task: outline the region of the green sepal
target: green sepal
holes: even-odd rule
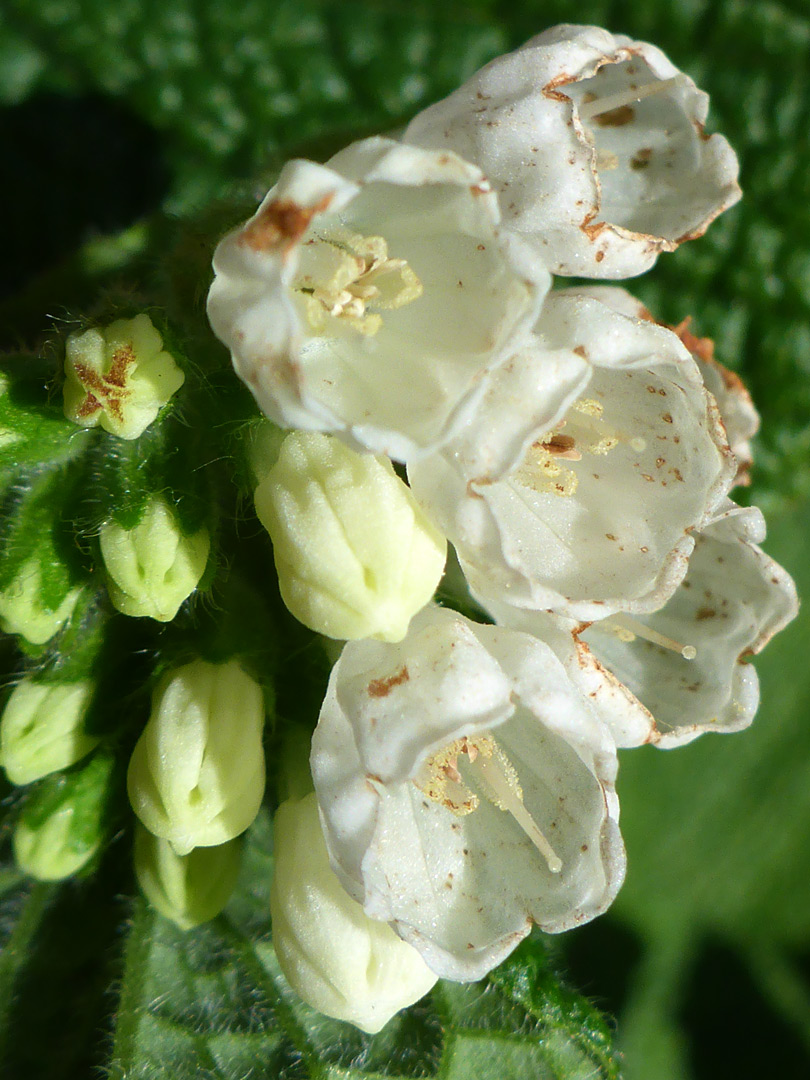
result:
[[[31,642],[41,644],[54,636],[69,618],[89,569],[88,555],[80,548],[71,517],[78,500],[83,468],[80,460],[57,469],[45,471],[17,483],[7,490],[0,509],[0,602],[5,630],[21,634]]]
[[[56,372],[55,365],[46,359],[28,353],[4,357],[0,369],[0,488],[6,488],[21,474],[67,463],[82,454],[95,437],[92,433],[78,428],[64,417],[61,406],[61,398],[53,393],[52,386]]]

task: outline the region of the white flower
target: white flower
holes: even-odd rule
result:
[[[164,350],[162,338],[147,315],[142,313],[129,320],[118,320],[108,326],[70,335],[66,343],[64,413],[68,419],[83,427],[101,426],[105,430],[129,441],[140,436],[183,383],[185,377],[172,356]]]
[[[210,537],[205,527],[190,535],[184,535],[176,515],[164,499],[155,496],[147,503],[140,521],[133,528],[125,528],[113,521],[102,525],[100,532],[100,545],[108,580],[108,590],[112,604],[122,613],[134,617],[147,616],[166,623],[174,618],[182,604],[196,588],[206,567],[210,548]]]
[[[534,610],[550,609],[576,619],[600,618],[612,611],[646,611],[660,607],[682,578],[694,543],[690,530],[704,526],[729,488],[736,468],[712,397],[706,393],[696,365],[675,333],[647,321],[630,318],[573,289],[550,295],[535,330],[537,342],[498,370],[474,421],[438,454],[408,466],[413,491],[455,547],[473,593],[486,606],[503,603]],[[568,364],[568,381],[549,394],[544,374]]]
[[[554,933],[593,918],[610,904],[622,881],[625,860],[617,823],[618,805],[613,788],[616,768],[615,746],[590,697],[571,681],[549,647],[526,634],[472,623],[454,612],[429,606],[413,620],[407,639],[396,645],[368,641],[348,643],[333,671],[313,742],[311,765],[332,865],[344,886],[372,918],[388,921],[439,976],[464,981],[478,979],[504,958],[535,924]]]
[[[278,460],[259,485],[254,496],[257,515],[271,536],[282,599],[296,618],[315,631],[340,640],[371,637],[395,641],[405,636],[411,617],[431,599],[441,577],[446,557],[446,541],[425,515],[387,458],[353,451],[331,436],[310,432],[293,432],[285,438]]]
[[[741,508],[728,501],[712,523],[698,534],[685,579],[665,606],[639,620],[620,615],[593,623],[582,635],[594,654],[640,699],[654,717],[656,731],[650,740],[665,748],[683,745],[706,731],[734,732],[750,725],[760,700],[756,670],[746,659],[760,651],[799,611],[794,583],[788,574],[756,545],[765,538],[765,522],[756,507]]]
[[[737,462],[736,485],[749,486],[753,456],[750,441],[760,428],[760,418],[749,393],[739,376],[715,359],[713,339],[697,337],[691,330],[691,317],[687,316],[679,325],[670,327],[679,337],[697,364],[707,389],[715,398],[726,433],[730,448]],[[591,296],[623,314],[653,322],[659,322],[644,304],[621,287],[613,286],[591,286],[574,290],[580,295]]]
[[[248,384],[264,413],[282,426],[332,432],[354,445],[405,460],[438,446],[461,424],[481,393],[483,375],[502,359],[518,334],[533,321],[550,280],[547,273],[517,239],[500,235],[498,202],[479,169],[446,152],[427,151],[375,137],[350,146],[324,166],[300,160],[289,163],[255,215],[221,241],[214,255],[215,278],[208,296],[208,314],[214,331],[231,351],[236,372]]]
[[[233,660],[219,665],[198,660],[168,672],[155,691],[150,718],[136,745],[129,766],[127,784],[130,801],[137,816],[153,834],[172,843],[177,854],[185,855],[197,846],[216,846],[236,837],[251,824],[261,804],[265,783],[265,766],[262,737],[265,710],[261,687]]]
[[[347,894],[330,867],[319,818],[316,796],[312,792],[303,799],[284,801],[276,812],[274,826],[274,873],[271,891],[271,908],[274,950],[288,983],[305,1002],[324,1014],[351,1023],[368,1033],[377,1033],[400,1010],[422,998],[438,980],[415,949],[399,938],[386,923],[367,917],[361,906]]]
[[[649,268],[660,254],[702,234],[712,220],[740,198],[737,159],[724,137],[704,134],[709,99],[654,46],[594,27],[562,25],[540,34],[516,51],[497,58],[447,98],[418,114],[405,130],[404,141],[426,147],[452,149],[481,167],[500,197],[506,223],[534,241],[553,273],[604,278],[631,277]]]

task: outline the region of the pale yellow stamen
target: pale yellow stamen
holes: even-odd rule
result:
[[[317,331],[327,330],[330,318],[340,320],[365,336],[372,336],[378,332],[383,322],[381,311],[398,309],[422,296],[423,286],[405,259],[389,257],[385,238],[377,236],[363,236],[344,229],[333,229],[327,234],[311,236],[301,245],[299,267],[291,288],[301,297],[310,327]]]
[[[682,80],[678,75],[672,78],[656,81],[624,90],[580,104],[578,110],[580,120],[587,123],[599,115],[615,111],[671,89]]]
[[[456,740],[429,758],[413,783],[429,798],[443,805],[457,816],[463,816],[475,811],[480,804],[480,799],[471,789],[459,770],[459,757],[466,756],[468,764],[466,771],[484,797],[501,810],[510,814],[517,824],[544,858],[550,871],[555,874],[562,870],[562,862],[525,807],[523,793],[516,771],[506,755],[491,735],[485,734]]]
[[[628,615],[622,614],[613,616],[594,624],[594,629],[604,629],[613,632],[621,641],[629,643],[638,638],[648,641],[670,651],[678,652],[685,660],[694,660],[697,655],[697,649],[692,645],[685,645],[656,631]]]
[[[562,421],[530,446],[522,462],[513,475],[514,482],[542,494],[553,494],[565,497],[573,495],[578,488],[578,478],[575,471],[561,462],[581,460],[583,454],[601,456],[607,454],[621,443],[626,443],[636,454],[646,450],[646,440],[637,436],[630,437],[602,420],[603,406],[597,400],[584,398],[575,401]]]

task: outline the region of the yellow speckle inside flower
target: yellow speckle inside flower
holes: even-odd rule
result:
[[[379,236],[363,236],[344,229],[332,229],[326,233],[314,234],[302,243],[298,270],[292,287],[302,300],[308,324],[316,332],[326,331],[331,320],[339,320],[365,336],[377,334],[383,322],[380,312],[400,308],[419,298],[424,290],[422,284],[405,259],[389,257],[386,240]]]
[[[646,450],[646,439],[628,435],[612,427],[603,420],[603,405],[594,399],[583,398],[574,402],[563,420],[531,445],[513,478],[520,485],[541,494],[553,494],[565,497],[573,495],[577,491],[578,480],[575,470],[563,462],[579,461],[584,454],[599,456],[607,455],[621,443],[626,443],[636,454]]]
[[[543,857],[551,873],[559,873],[563,864],[525,807],[523,793],[516,770],[509,759],[490,734],[482,734],[471,737],[464,736],[454,741],[427,759],[413,783],[428,797],[448,809],[457,816],[464,816],[477,810],[480,804],[480,794],[499,809],[510,814]],[[462,775],[461,768],[463,761],[466,774]],[[479,793],[472,790],[471,782]]]

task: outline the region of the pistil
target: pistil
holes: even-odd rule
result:
[[[449,744],[426,761],[414,783],[428,798],[441,804],[457,816],[464,816],[477,810],[480,804],[479,796],[472,791],[467,780],[460,770],[460,758],[466,757],[465,773],[484,797],[499,809],[509,814],[543,857],[551,873],[560,873],[562,862],[525,807],[523,792],[514,766],[491,735],[483,734],[473,737],[463,737]]]
[[[648,641],[670,651],[678,653],[686,660],[694,660],[697,655],[697,650],[693,645],[683,644],[672,639],[647,626],[631,616],[624,614],[612,616],[597,623],[593,624],[593,629],[602,629],[613,632],[622,641],[629,643],[638,638]]]
[[[597,97],[589,101],[583,101],[578,107],[579,118],[585,124],[604,114],[614,112],[645,99],[669,90],[682,81],[682,76],[675,76],[668,79],[659,80],[633,87],[602,97]]]

